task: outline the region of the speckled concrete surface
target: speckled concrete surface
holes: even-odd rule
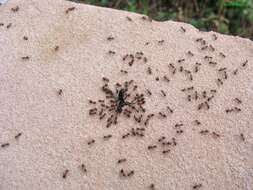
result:
[[[0,7],[0,83],[0,190],[54,189],[93,190],[143,190],[147,189],[172,190],[200,189],[207,190],[253,190],[253,44],[250,40],[218,34],[213,32],[204,33],[187,24],[174,22],[160,22],[152,21],[142,15],[73,3],[61,0],[25,0],[12,0]],[[105,82],[102,77],[108,78],[110,87],[117,97],[113,84],[131,80],[138,86],[130,98],[137,93],[143,93],[145,101],[143,116],[140,123],[134,120],[141,115],[128,105],[122,106],[122,113],[118,113],[117,123],[106,128],[109,111],[104,108],[105,117],[100,120],[98,115],[101,110],[101,103],[90,104],[89,100],[96,101],[103,98],[109,104],[101,88]],[[96,115],[89,115],[89,109],[98,108]],[[130,128],[145,128],[136,134]],[[146,126],[145,124],[148,114],[154,114]],[[125,113],[127,109],[132,111],[131,117],[127,118]],[[122,168],[125,175],[134,171],[133,175],[124,176],[120,172]],[[119,159],[126,159],[125,163],[117,163]],[[116,115],[115,106],[110,113]],[[162,142],[158,141],[162,136],[166,137]],[[62,173],[69,171],[64,179]],[[131,100],[124,98],[124,103]],[[147,89],[151,91],[152,95],[148,94]],[[94,139],[95,143],[88,145]],[[156,147],[149,150],[149,146]],[[105,138],[109,134],[111,138]]]

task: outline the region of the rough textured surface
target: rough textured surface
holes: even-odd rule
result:
[[[154,189],[165,190],[179,190],[192,189],[198,184],[194,189],[217,190],[253,190],[253,43],[246,39],[209,32],[204,34],[188,24],[172,22],[162,22],[151,21],[141,15],[114,10],[72,3],[60,0],[25,0],[12,0],[0,7],[0,52],[0,190],[26,189],[121,190],[130,190],[152,189],[149,185],[154,184]],[[110,78],[110,85],[133,79],[138,86],[137,91],[144,94],[146,111],[143,115],[143,121],[148,114],[155,114],[147,126],[134,120],[132,115],[129,120],[123,113],[118,114],[118,124],[106,128],[106,118],[99,120],[96,115],[89,116],[89,110],[99,105],[90,104],[88,100],[105,99],[105,94],[100,90],[103,84],[102,77]],[[130,135],[126,139],[121,137],[135,127],[145,128],[144,137]],[[157,140],[165,135],[167,141],[175,138],[177,145],[163,145]],[[125,54],[133,54],[135,60],[132,66],[127,65],[131,56],[123,60]],[[122,167],[125,173],[134,170],[134,175],[127,177],[119,175]],[[118,159],[127,158],[126,162],[117,165]],[[65,179],[61,176],[67,168],[69,170]],[[102,136],[112,134],[110,139],[104,140]],[[151,145],[158,145],[153,151],[147,148]],[[85,164],[87,172],[82,171],[81,164]],[[181,91],[194,85],[194,90]],[[92,139],[96,140],[94,144],[86,144]],[[167,106],[174,110],[172,114],[167,110]],[[169,153],[163,155],[162,151],[170,149]],[[148,74],[148,67],[152,68],[152,74]],[[151,90],[152,96],[148,95],[146,89]],[[126,70],[127,74],[120,72],[121,69]],[[163,79],[165,74],[170,82]],[[179,64],[178,59],[186,59]],[[197,125],[195,120],[199,120],[201,124]],[[74,6],[74,10],[65,11]],[[165,119],[159,113],[167,115]],[[161,89],[167,96],[162,96]],[[109,35],[115,39],[108,40]],[[195,90],[198,96],[195,101]],[[180,65],[184,70],[180,73]],[[14,137],[19,133],[23,133],[18,137]],[[182,122],[183,126],[175,125]],[[109,49],[115,53],[108,53]],[[208,98],[214,96],[206,103]],[[223,71],[217,71],[225,67]],[[127,109],[127,105],[121,109]]]

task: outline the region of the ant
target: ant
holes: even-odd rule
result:
[[[110,50],[109,50],[108,53],[112,55],[113,55],[117,52]]]
[[[169,153],[170,151],[170,149],[166,150],[163,150],[162,153],[165,154]]]
[[[131,134],[129,133],[128,133],[124,135],[123,134],[122,139],[128,138],[127,137]]]
[[[19,137],[23,134],[21,132],[19,133],[16,135],[15,134],[15,138],[16,140],[20,138]]]
[[[242,67],[243,67],[247,66],[248,60],[246,60],[246,61],[242,63]]]
[[[165,138],[167,137],[163,136],[157,140],[159,141],[157,142],[162,142],[164,139],[165,141]]]
[[[187,55],[194,56],[194,54],[190,51],[186,52],[189,54]]]
[[[106,40],[110,41],[114,40],[114,37],[112,36],[110,36],[106,38],[108,39]]]
[[[134,170],[132,170],[126,175],[129,177],[133,175],[134,175]]]
[[[64,90],[60,89],[58,91],[58,95],[62,95],[63,91]]]
[[[120,175],[124,177],[126,176],[126,175],[123,169],[120,170]]]
[[[148,150],[151,150],[157,148],[157,145],[149,145],[148,148]]]
[[[67,14],[71,11],[73,11],[77,8],[73,7],[68,8],[65,12]]]
[[[6,27],[8,30],[12,25],[12,23],[9,23]]]
[[[184,32],[185,34],[186,30],[185,28],[181,26],[182,27],[180,27],[183,32]]]
[[[95,141],[93,138],[92,140],[88,141],[88,143],[86,144],[90,145],[96,142]]]
[[[150,22],[152,22],[152,18],[151,18],[147,16],[142,16],[141,18],[142,20],[146,20]]]
[[[241,133],[240,136],[241,140],[244,141],[245,141],[245,137],[243,133]]]
[[[8,143],[5,143],[1,145],[2,148],[7,147],[11,144]]]
[[[235,69],[232,73],[234,74],[232,75],[237,75],[238,71],[238,69]]]
[[[106,140],[110,139],[112,136],[113,135],[108,134],[110,135],[105,135],[103,138]]]
[[[243,103],[242,102],[239,98],[235,98],[234,101],[239,104]]]
[[[201,125],[201,122],[198,120],[194,120],[194,123],[197,125]]]
[[[123,159],[120,159],[116,162],[119,164],[127,161],[124,157]]]
[[[219,39],[218,38],[216,34],[213,34],[213,39],[215,40]]]
[[[200,134],[204,135],[210,132],[208,131],[210,130],[202,130],[201,129]]]
[[[198,189],[203,186],[202,185],[201,183],[200,183],[199,184],[195,184],[192,188],[194,189]]]
[[[160,40],[159,39],[158,44],[163,44],[164,42],[164,40]]]
[[[224,58],[227,56],[224,54],[225,53],[220,52],[219,55]]]
[[[218,133],[214,132],[212,132],[213,137],[216,138],[220,137],[220,135]]]
[[[152,182],[152,185],[151,183],[149,187],[151,190],[155,190],[155,186]]]
[[[68,173],[69,173],[69,170],[67,168],[63,173],[62,178],[66,179],[64,178],[66,178]]]
[[[128,16],[125,18],[129,21],[132,21],[132,19]]]
[[[86,166],[83,164],[81,166],[82,171],[85,173],[87,172]]]
[[[215,51],[215,48],[211,45],[209,45],[209,47],[211,51]]]
[[[19,6],[17,6],[10,9],[14,12],[18,12],[19,8]]]
[[[28,56],[24,56],[23,55],[22,60],[29,60],[31,58]]]
[[[148,74],[150,74],[151,76],[152,72],[152,71],[150,67],[149,66],[147,70]]]
[[[55,52],[59,50],[59,46],[57,46],[59,45],[55,46],[54,50]]]

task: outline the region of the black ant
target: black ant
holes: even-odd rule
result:
[[[186,32],[186,29],[185,28],[181,26],[182,27],[180,27],[183,32]]]
[[[120,159],[116,162],[119,164],[127,161],[124,157],[123,159]]]
[[[59,46],[57,46],[59,45],[55,46],[54,50],[56,53],[59,49]]]
[[[132,21],[132,19],[131,18],[127,16],[126,18],[128,21]]]
[[[11,144],[8,143],[5,143],[1,145],[2,148],[7,147]]]
[[[17,133],[19,134],[15,135],[15,139],[19,139],[19,137],[23,134],[21,133]]]
[[[10,9],[14,12],[18,12],[19,8],[19,6],[17,6]]]
[[[8,30],[12,25],[12,23],[9,23],[6,27]]]
[[[63,173],[62,178],[66,179],[64,178],[66,178],[68,173],[69,173],[69,170],[67,168]]]
[[[63,91],[64,90],[60,89],[58,91],[58,95],[62,95]]]
[[[67,14],[71,11],[73,11],[77,8],[73,7],[68,8],[65,12]]]
[[[213,39],[215,40],[219,39],[218,38],[216,34],[213,34]]]
[[[202,184],[200,182],[199,184],[195,184],[192,188],[194,189],[198,189],[202,187]]]
[[[243,133],[241,133],[240,136],[241,140],[244,141],[245,141],[245,137]]]
[[[81,166],[82,171],[85,173],[87,172],[86,166],[83,164]]]
[[[149,187],[151,190],[155,190],[155,186],[152,182],[152,185],[151,183]]]

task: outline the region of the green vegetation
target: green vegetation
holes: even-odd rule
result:
[[[170,20],[181,21],[189,23],[193,25],[201,30],[206,31],[212,30],[220,32],[220,33],[237,35],[253,39],[253,0],[71,0],[76,1],[94,5],[113,8],[118,9],[126,10],[131,12],[135,12],[147,15],[151,17],[156,20],[161,21]]]

